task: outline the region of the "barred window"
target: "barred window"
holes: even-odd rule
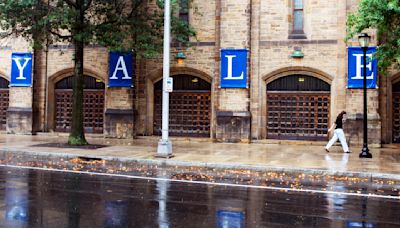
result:
[[[306,37],[304,33],[304,9],[303,0],[293,0],[293,4],[292,19],[291,23],[292,25],[291,31],[289,37],[289,39],[305,39]]]
[[[179,0],[179,18],[189,24],[189,0]]]

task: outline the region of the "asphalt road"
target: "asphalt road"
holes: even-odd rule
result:
[[[303,191],[292,191],[292,189],[272,188],[262,188],[258,186],[247,186],[231,184],[193,183],[189,181],[166,180],[162,178],[132,177],[116,176],[111,174],[101,175],[84,172],[65,172],[0,166],[0,227],[146,227],[309,227],[400,227],[400,200],[389,196],[373,196],[367,197],[363,194],[344,194],[343,186],[332,184],[339,192]]]

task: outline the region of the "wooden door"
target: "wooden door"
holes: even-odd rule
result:
[[[85,76],[84,102],[83,106],[84,116],[84,128],[86,133],[103,133],[104,115],[104,83],[98,81],[94,78],[89,76]],[[56,106],[55,126],[55,130],[59,132],[69,132],[71,127],[73,94],[72,89],[72,76],[62,80],[56,84],[55,96]]]
[[[174,136],[205,137],[210,137],[211,102],[211,84],[199,78],[188,75],[178,75],[173,77],[174,79],[174,90],[169,97],[169,135]],[[154,121],[153,130],[155,135],[161,135],[162,121],[162,81],[155,83],[154,107]]]
[[[0,130],[6,130],[7,115],[7,111],[9,104],[9,90],[8,85],[9,87],[9,82],[5,79],[1,77],[0,78]]]
[[[393,121],[391,122],[393,123],[392,128],[392,135],[393,143],[400,143],[400,90],[399,92],[395,91],[393,94],[392,100],[393,99],[392,117]]]
[[[273,139],[294,140],[325,140],[329,137],[327,133],[329,121],[330,99],[330,87],[328,83],[310,76],[300,75],[293,75],[282,78],[276,80],[267,85],[267,138]]]

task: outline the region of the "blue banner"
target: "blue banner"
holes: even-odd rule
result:
[[[247,49],[221,49],[221,72],[220,79],[221,77],[220,86],[222,88],[247,88]]]
[[[234,211],[218,210],[217,213],[217,228],[231,227],[234,228],[244,228],[245,226],[245,216],[243,212],[239,211]]]
[[[32,86],[32,54],[30,53],[12,53],[11,60],[12,58],[11,71],[11,78],[10,87],[28,87]]]
[[[348,88],[350,89],[363,88],[364,69],[363,52],[361,47],[349,47],[348,50]],[[367,88],[373,89],[377,88],[377,59],[372,59],[373,55],[376,51],[376,47],[369,47],[366,54],[367,58],[366,66],[367,84]]]
[[[109,87],[132,87],[133,85],[132,74],[133,69],[132,62],[132,53],[110,52],[109,57]]]

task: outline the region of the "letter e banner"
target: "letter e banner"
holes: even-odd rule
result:
[[[364,71],[363,52],[361,47],[349,47],[348,50],[348,89],[354,89],[363,88]],[[366,55],[367,60],[366,65],[366,76],[367,74],[366,80],[367,84],[366,88],[375,89],[377,85],[377,59],[372,59],[373,55],[376,51],[376,47],[368,47]]]

